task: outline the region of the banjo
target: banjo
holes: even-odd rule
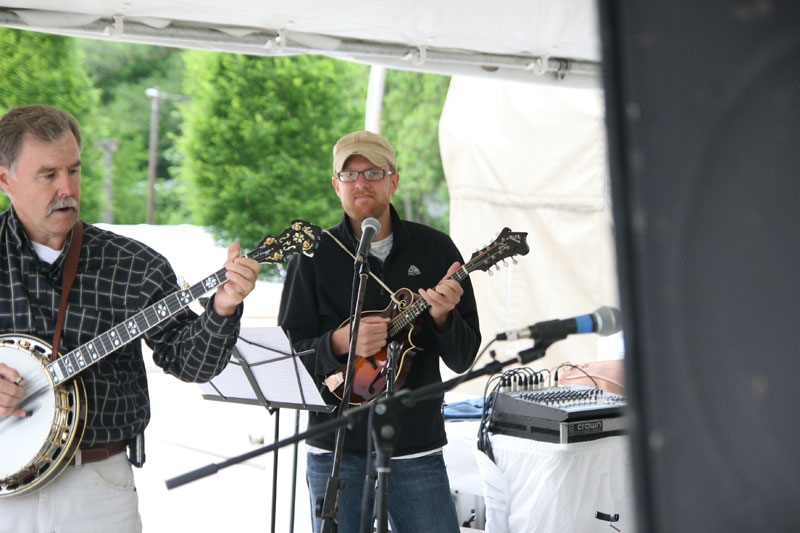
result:
[[[90,341],[51,362],[52,346],[32,336],[23,334],[0,334],[0,361],[17,370],[26,382],[26,395],[18,406],[30,415],[24,418],[9,416],[0,418],[0,498],[36,491],[52,481],[65,469],[78,449],[84,433],[87,409],[86,389],[78,374],[93,364],[180,311],[201,296],[226,282],[226,269],[222,268],[195,285],[178,290]],[[296,219],[279,237],[267,236],[246,256],[261,263],[282,263],[289,254],[302,253],[311,256],[318,245],[321,228]]]

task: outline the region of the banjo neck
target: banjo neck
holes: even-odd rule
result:
[[[218,287],[227,281],[225,267],[192,286],[175,292],[128,318],[121,323],[95,338],[58,358],[45,366],[55,385],[68,380],[121,347],[135,340],[148,331],[176,314],[202,295]]]
[[[169,295],[125,320],[121,323],[90,341],[69,352],[46,365],[46,370],[55,386],[68,380],[119,348],[136,339],[149,330],[167,320],[199,297],[227,282],[226,269],[223,267],[203,280]],[[302,253],[311,257],[317,248],[322,229],[301,220],[294,220],[289,227],[277,237],[268,234],[246,257],[262,263],[282,263],[289,254]],[[52,347],[53,353],[57,352],[57,347]]]

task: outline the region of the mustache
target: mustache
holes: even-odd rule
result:
[[[52,201],[47,210],[46,216],[49,216],[56,210],[64,208],[71,208],[77,210],[78,208],[78,203],[76,199],[72,196],[65,197],[58,197]]]

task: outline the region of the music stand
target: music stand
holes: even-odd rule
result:
[[[200,384],[203,399],[262,406],[275,416],[274,442],[279,442],[280,408],[284,407],[296,409],[295,431],[299,432],[300,410],[331,412],[334,407],[325,404],[313,380],[298,357],[311,352],[294,352],[290,342],[280,327],[263,328],[242,328],[233,351],[233,357],[224,371],[207,383]],[[271,530],[274,533],[277,493],[278,454],[276,449],[273,459]],[[290,527],[294,528],[294,515],[299,442],[294,444],[294,454]]]

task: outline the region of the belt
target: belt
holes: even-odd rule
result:
[[[93,448],[85,449],[80,449],[70,461],[68,465],[77,465],[104,460],[116,454],[123,452],[127,447],[127,442],[121,441],[113,442]]]

